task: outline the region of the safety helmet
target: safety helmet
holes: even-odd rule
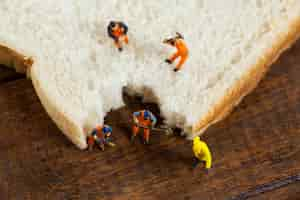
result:
[[[146,110],[144,112],[144,119],[149,119],[150,117],[150,112]]]
[[[104,134],[108,133],[112,133],[112,128],[109,126],[105,125],[103,128],[103,132]]]
[[[114,28],[115,27],[117,23],[115,21],[111,21],[109,24],[110,27]]]

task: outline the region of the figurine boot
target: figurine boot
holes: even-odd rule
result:
[[[172,64],[172,61],[170,59],[166,59],[165,62],[169,64]]]
[[[194,157],[193,160],[193,162],[192,167],[195,168],[198,166],[199,162],[200,162],[198,158]]]
[[[101,143],[98,145],[103,152],[105,149],[104,143]]]
[[[132,135],[130,140],[132,144],[134,141],[136,136],[134,135]]]

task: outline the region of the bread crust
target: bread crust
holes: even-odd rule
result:
[[[75,145],[81,149],[87,148],[87,145],[84,132],[82,128],[77,125],[70,120],[69,117],[62,112],[57,109],[56,102],[51,102],[40,86],[39,79],[37,78],[33,68],[39,66],[33,65],[29,67],[27,66],[28,57],[9,47],[8,46],[0,45],[0,63],[8,67],[15,68],[17,72],[26,73],[28,77],[30,77],[33,83],[36,92],[40,100],[46,111],[52,119],[56,124],[62,131]]]
[[[86,135],[82,127],[80,127],[75,123],[64,113],[57,109],[58,107],[56,104],[56,102],[52,102],[47,96],[40,86],[39,80],[33,70],[32,68],[30,74],[31,75],[31,79],[36,92],[40,99],[40,100],[46,111],[52,119],[60,129],[77,147],[81,149],[85,149],[87,148]]]
[[[6,46],[0,44],[0,64],[4,65],[8,67],[15,68],[16,71],[20,73],[26,73],[26,67],[25,63],[26,61],[26,57],[23,55]]]
[[[298,18],[291,23],[288,32],[285,34],[280,36],[275,44],[258,60],[256,65],[253,67],[238,80],[237,81],[233,88],[229,90],[223,98],[214,106],[210,110],[205,117],[204,117],[192,127],[192,135],[188,136],[191,138],[194,136],[201,134],[210,126],[215,123],[223,119],[228,115],[229,115],[236,105],[240,103],[240,101],[256,87],[260,81],[264,76],[270,67],[278,58],[281,54],[283,52],[291,46],[300,36],[300,18]]]

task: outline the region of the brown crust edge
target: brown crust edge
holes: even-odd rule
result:
[[[78,148],[83,149],[87,148],[84,131],[70,120],[67,115],[57,109],[56,102],[52,102],[45,93],[42,89],[39,81],[34,72],[34,61],[32,57],[27,57],[18,51],[6,46],[0,44],[0,64],[4,65],[8,67],[13,68],[20,73],[25,73],[29,78],[30,76],[34,88],[39,98],[41,103],[48,114],[55,123],[62,131],[62,133],[70,139]]]
[[[264,76],[272,64],[278,59],[282,52],[289,48],[300,36],[300,17],[290,24],[289,31],[284,35],[280,36],[277,43],[273,45],[269,52],[262,56],[255,66],[250,69],[242,78],[238,80],[234,87],[224,96],[222,100],[217,103],[208,113],[207,115],[192,127],[192,136],[198,135],[204,132],[208,127],[217,122],[223,119],[228,115],[229,115],[236,105],[248,94],[257,86],[260,81]]]
[[[85,137],[84,130],[76,125],[66,114],[57,109],[57,107],[56,102],[51,101],[45,93],[41,87],[39,80],[33,70],[32,69],[30,73],[33,86],[39,98],[41,103],[45,109],[48,114],[65,136],[71,140],[73,144],[75,144],[78,148],[83,150],[87,148],[86,138]]]
[[[28,69],[32,66],[34,62],[32,58],[31,57],[27,57],[21,54],[6,46],[0,44],[0,64],[4,65],[8,67],[13,68],[17,71],[16,72],[22,73],[26,73]]]

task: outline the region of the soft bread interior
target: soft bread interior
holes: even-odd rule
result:
[[[137,92],[144,93],[147,100],[156,100],[168,125],[181,127],[189,134],[201,131],[192,128],[208,115],[212,108],[235,86],[237,81],[255,65],[277,41],[287,36],[292,24],[300,18],[300,0],[229,0],[225,1],[213,0],[144,1],[114,0],[109,1],[99,0],[80,1],[68,0],[34,1],[2,0],[0,4],[0,43],[34,59],[34,64],[30,69],[30,74],[38,94],[48,113],[68,137],[81,148],[86,148],[85,133],[97,124],[101,124],[106,113],[111,110],[123,106],[122,88],[126,86]],[[161,44],[164,38],[171,36],[180,31],[184,35],[191,55],[181,72],[175,73],[171,70],[175,67],[163,62],[175,50]],[[122,20],[128,24],[130,44],[119,54],[112,42],[107,36],[106,27],[110,20]]]

